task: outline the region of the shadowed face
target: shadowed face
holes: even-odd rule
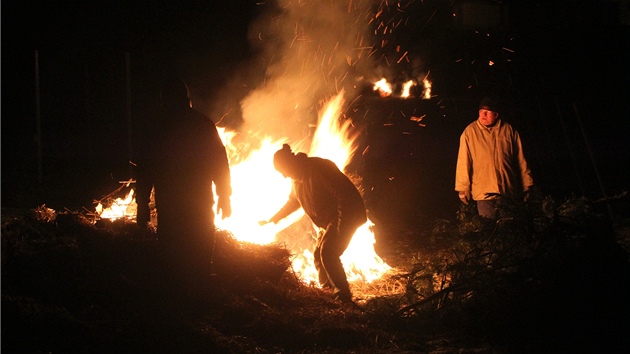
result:
[[[483,108],[480,108],[482,109],[479,109],[479,119],[482,124],[487,127],[489,127],[493,126],[496,122],[500,113]]]
[[[288,177],[292,178],[295,177],[295,166],[294,155],[291,155],[285,156],[278,156],[274,158],[274,168],[279,172],[286,178]]]
[[[275,169],[283,175],[283,177],[288,178],[286,177],[291,177],[290,169],[285,165],[277,165],[276,164]]]

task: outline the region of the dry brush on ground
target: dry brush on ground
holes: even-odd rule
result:
[[[627,350],[630,325],[630,266],[628,248],[628,215],[617,214],[613,223],[607,215],[608,210],[628,210],[628,195],[597,201],[573,198],[559,204],[548,197],[538,196],[526,204],[507,205],[497,223],[478,218],[470,207],[463,207],[452,220],[437,220],[433,228],[399,238],[385,259],[395,268],[373,284],[351,284],[359,306],[350,306],[335,302],[327,292],[305,284],[290,270],[291,254],[280,244],[261,246],[238,242],[226,231],[218,232],[213,274],[195,293],[180,291],[179,282],[165,271],[156,254],[156,236],[130,222],[93,222],[78,212],[57,212],[42,206],[22,214],[2,212],[2,352],[214,352],[235,353],[248,352],[327,353],[346,352],[522,352],[547,350],[562,351],[589,348],[611,352]]]

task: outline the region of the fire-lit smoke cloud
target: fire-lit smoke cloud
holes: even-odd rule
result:
[[[316,123],[318,112],[323,102],[342,89],[353,86],[357,78],[372,68],[369,57],[373,42],[369,28],[374,0],[323,1],[319,0],[278,0],[274,4],[266,3],[267,10],[250,26],[250,44],[260,53],[255,62],[265,72],[263,81],[241,100],[241,108],[245,129],[280,138],[288,138],[290,142],[300,140],[308,135],[308,126]]]

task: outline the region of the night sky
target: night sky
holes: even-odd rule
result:
[[[476,105],[484,94],[498,94],[503,101],[502,117],[512,123],[521,133],[536,183],[542,191],[561,198],[576,194],[596,198],[630,189],[630,56],[630,42],[627,3],[599,1],[488,1],[502,10],[500,19],[487,14],[472,16],[468,2],[432,1],[398,1],[386,6],[376,0],[372,9],[385,11],[370,24],[364,45],[376,48],[368,63],[376,76],[384,67],[392,80],[400,79],[418,69],[433,82],[432,100],[380,102],[363,97],[353,112],[367,113],[353,118],[366,126],[365,144],[374,147],[365,162],[372,174],[382,162],[383,174],[398,173],[402,184],[392,189],[399,193],[412,187],[415,196],[427,201],[416,205],[422,212],[439,203],[449,213],[457,201],[452,189],[458,137],[465,126],[476,118]],[[283,27],[283,10],[272,1],[216,0],[107,1],[91,2],[13,0],[2,2],[2,207],[34,207],[45,202],[57,208],[86,206],[134,173],[129,165],[128,128],[126,72],[129,68],[132,133],[142,129],[143,115],[157,106],[157,89],[160,78],[175,74],[188,81],[194,106],[223,124],[237,128],[243,121],[238,102],[273,77],[270,69],[286,52],[269,50],[256,43],[255,27],[266,44],[275,38],[260,23]],[[35,50],[39,57],[42,163],[38,165],[36,131]],[[426,112],[425,127],[412,126],[394,113],[408,109]],[[397,28],[391,33],[377,32],[380,19]],[[406,66],[395,61],[405,51],[416,60]],[[328,86],[316,92],[336,91],[335,80],[323,80]],[[384,117],[394,117],[394,128],[383,128]],[[348,69],[349,76],[365,77],[365,66],[359,74]],[[350,24],[331,27],[349,31]],[[38,166],[43,166],[41,184],[38,177]],[[480,25],[476,19],[497,20]],[[404,169],[392,165],[398,164],[415,166]],[[334,9],[335,19],[345,14]],[[368,23],[370,16],[358,17]]]

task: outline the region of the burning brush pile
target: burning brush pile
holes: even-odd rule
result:
[[[97,201],[96,212],[55,211],[43,205],[20,215],[2,213],[2,352],[222,352],[226,353],[329,352],[449,352],[467,350],[482,352],[572,351],[587,348],[603,352],[629,348],[630,316],[630,272],[628,232],[628,194],[595,202],[576,198],[560,204],[548,197],[536,196],[526,204],[508,204],[497,222],[480,219],[472,207],[463,207],[454,219],[438,221],[433,229],[379,235],[386,245],[377,255],[375,227],[370,220],[358,229],[342,258],[356,304],[338,303],[317,283],[313,263],[312,249],[315,232],[312,222],[298,213],[284,223],[261,226],[258,221],[267,218],[285,202],[290,187],[272,167],[271,158],[281,142],[263,138],[259,147],[246,149],[222,132],[230,156],[233,189],[231,218],[219,221],[211,271],[198,279],[200,285],[189,288],[190,276],[169,272],[160,256],[154,228],[136,225],[132,181],[122,181],[119,189]],[[309,155],[328,157],[343,170],[356,150],[356,135],[349,120],[342,120],[343,92],[325,105],[309,149]],[[252,175],[265,182],[266,189],[250,182]],[[352,179],[361,191],[360,176]],[[605,210],[617,221],[614,228]]]
[[[2,213],[2,352],[11,352],[295,352],[306,353],[323,352],[451,352],[465,350],[484,352],[571,351],[585,348],[610,352],[627,349],[630,324],[630,266],[628,249],[619,246],[628,232],[627,220],[614,228],[605,219],[606,206],[615,205],[627,211],[628,195],[593,202],[579,197],[559,204],[548,197],[534,198],[527,207],[518,204],[506,209],[497,223],[479,219],[471,209],[463,208],[455,219],[436,222],[435,228],[403,236],[388,235],[392,247],[384,255],[393,268],[373,282],[352,281],[357,307],[335,302],[327,292],[303,281],[291,266],[292,253],[278,243],[260,245],[236,240],[228,231],[218,231],[212,278],[199,280],[206,285],[193,294],[180,289],[178,279],[167,275],[157,256],[155,234],[126,219],[93,221],[82,212],[57,212],[43,205],[22,215]]]

